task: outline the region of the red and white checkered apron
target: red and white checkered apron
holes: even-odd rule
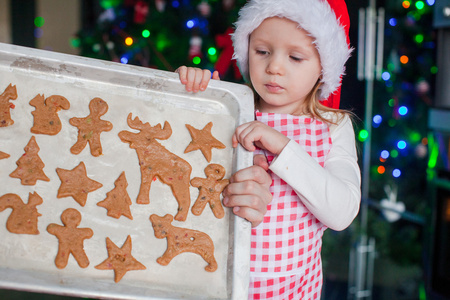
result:
[[[303,204],[295,192],[288,184],[275,174],[270,172],[273,180],[270,190],[273,196],[273,200],[268,206],[263,222],[252,230],[251,241],[251,274],[249,292],[249,299],[320,299],[322,283],[321,259],[320,255],[323,233],[326,228]],[[256,119],[270,126],[298,143],[322,166],[331,147],[331,139],[328,126],[323,122],[304,116],[294,116],[285,114],[263,113],[256,111]],[[274,158],[273,154],[267,151],[259,150],[255,153],[264,153],[270,164]]]

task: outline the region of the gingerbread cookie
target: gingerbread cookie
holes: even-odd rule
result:
[[[5,127],[14,124],[14,122],[11,118],[10,111],[11,108],[14,108],[14,104],[10,103],[9,100],[16,100],[18,95],[17,96],[17,92],[16,87],[11,84],[4,90],[4,91],[0,96],[0,127]]]
[[[185,125],[189,131],[191,136],[192,140],[183,153],[187,153],[196,150],[200,150],[208,162],[212,161],[211,160],[212,154],[212,148],[224,149],[226,146],[218,140],[212,136],[211,130],[214,123],[210,122],[201,130],[197,129],[188,124]]]
[[[82,161],[78,166],[71,170],[67,170],[59,168],[55,169],[61,181],[61,184],[58,190],[57,198],[69,197],[70,196],[82,206],[86,204],[88,193],[96,190],[104,186],[100,183],[91,179],[87,176],[86,167]]]
[[[34,119],[34,123],[31,132],[36,134],[40,134],[55,135],[61,131],[62,125],[57,113],[62,109],[66,110],[70,108],[70,104],[68,100],[63,96],[55,95],[49,97],[45,99],[44,95],[39,94],[28,103],[36,108],[32,113]]]
[[[4,152],[0,151],[0,159],[5,159],[10,157],[10,155]]]
[[[127,123],[131,128],[139,130],[139,134],[127,131],[120,131],[119,136],[122,141],[130,144],[130,148],[135,149],[138,156],[141,173],[141,184],[139,193],[137,200],[137,204],[149,204],[149,194],[152,181],[156,176],[165,184],[169,185],[178,203],[178,212],[174,218],[179,221],[186,220],[190,204],[190,197],[189,184],[192,167],[189,163],[173,153],[169,151],[156,140],[158,139],[163,140],[167,139],[171,136],[172,132],[170,124],[166,121],[163,129],[160,123],[153,127],[148,123],[144,123],[137,117],[133,120],[130,113],[127,119]]]
[[[53,223],[48,225],[47,230],[50,234],[55,235],[59,241],[58,253],[55,259],[55,264],[57,268],[61,269],[66,267],[70,254],[72,254],[80,267],[85,269],[89,264],[89,260],[84,250],[84,240],[93,237],[93,230],[89,228],[78,228],[82,218],[80,213],[76,209],[68,208],[61,213],[61,220],[64,225],[63,226]]]
[[[106,241],[106,246],[108,253],[109,257],[100,264],[94,267],[97,269],[102,270],[114,270],[115,276],[115,283],[119,282],[128,271],[137,270],[144,270],[147,268],[138,261],[131,255],[132,245],[132,241],[129,235],[121,248],[117,247],[107,236]]]
[[[42,215],[37,211],[36,205],[37,206],[43,203],[42,199],[35,191],[33,194],[29,193],[28,202],[26,205],[19,196],[15,194],[6,194],[0,197],[0,212],[4,211],[7,208],[11,208],[12,211],[7,221],[6,226],[7,230],[12,233],[19,234],[31,234],[35,235],[39,234],[37,223],[38,223],[38,217]]]
[[[130,207],[132,203],[126,189],[128,185],[125,175],[125,172],[122,172],[118,179],[115,182],[115,188],[107,193],[106,199],[97,203],[98,206],[106,208],[108,212],[107,213],[108,216],[113,217],[117,219],[122,215],[132,220],[133,218],[131,214]]]
[[[224,210],[222,206],[220,197],[222,190],[229,184],[229,180],[223,178],[226,172],[224,167],[218,164],[210,164],[203,170],[208,178],[202,178],[196,177],[191,180],[191,185],[195,187],[199,188],[199,193],[198,197],[191,210],[193,214],[198,216],[202,213],[207,203],[209,203],[210,207],[216,218],[224,218]]]
[[[96,157],[102,155],[102,148],[100,140],[100,134],[104,131],[110,131],[113,126],[109,121],[102,120],[99,118],[108,112],[108,106],[106,102],[100,98],[95,98],[90,101],[89,106],[90,114],[84,118],[71,118],[69,121],[70,124],[78,128],[78,140],[70,149],[71,153],[78,154],[86,147],[87,143],[89,143],[91,154]]]
[[[43,171],[45,165],[40,158],[38,154],[40,149],[33,135],[30,140],[24,149],[25,152],[19,159],[16,163],[18,167],[10,174],[10,177],[17,178],[21,180],[21,185],[35,185],[37,180],[50,181]]]
[[[173,216],[168,214],[163,217],[161,217],[153,213],[150,217],[154,231],[155,237],[160,239],[167,238],[167,249],[163,255],[157,259],[157,262],[162,265],[168,265],[173,258],[181,253],[188,252],[194,253],[200,255],[208,264],[205,268],[206,271],[213,272],[217,269],[217,263],[214,256],[214,245],[212,240],[206,233],[195,230],[172,226]]]

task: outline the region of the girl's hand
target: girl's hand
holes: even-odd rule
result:
[[[218,71],[214,71],[211,77],[211,71],[204,69],[182,66],[175,71],[175,72],[179,74],[179,77],[182,84],[185,85],[186,91],[191,92],[191,91],[195,93],[199,91],[204,91],[208,85],[211,78],[216,80],[220,80]]]
[[[276,155],[280,154],[283,149],[289,142],[289,138],[284,135],[276,130],[265,124],[261,122],[257,121],[253,121],[241,125],[237,128],[232,138],[232,143],[233,147],[237,147],[238,143],[239,143],[247,150],[252,152],[256,150],[256,147],[266,150]]]
[[[251,222],[253,228],[261,223],[267,210],[267,205],[272,201],[272,195],[269,190],[272,180],[266,170],[267,161],[264,155],[256,155],[254,158],[254,165],[245,169],[240,170],[231,176],[229,185],[223,190],[223,204],[227,207],[233,208],[233,213]]]

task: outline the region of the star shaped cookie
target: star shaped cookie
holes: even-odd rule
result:
[[[10,157],[10,155],[4,152],[0,151],[0,159],[5,159]]]
[[[186,153],[197,150],[201,151],[208,162],[212,161],[211,160],[212,152],[212,148],[224,149],[226,146],[218,140],[212,136],[211,130],[214,123],[209,122],[203,129],[199,130],[195,128],[188,124],[186,126],[190,133],[192,140],[183,153]]]
[[[70,196],[82,206],[86,204],[87,197],[89,193],[98,189],[104,186],[100,183],[91,179],[87,176],[86,167],[82,161],[78,166],[71,170],[67,170],[59,168],[55,169],[61,181],[60,189],[59,187],[58,191],[57,198],[69,197]]]
[[[106,240],[108,255],[109,257],[100,264],[94,267],[97,269],[102,270],[114,270],[115,276],[115,283],[119,282],[122,278],[128,271],[135,270],[144,270],[147,268],[138,261],[131,255],[132,245],[132,241],[129,235],[121,248],[117,247],[107,236]]]

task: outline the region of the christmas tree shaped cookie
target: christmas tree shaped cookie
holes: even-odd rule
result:
[[[59,168],[55,169],[61,181],[61,184],[57,194],[57,198],[69,197],[70,196],[82,206],[86,204],[88,193],[96,190],[104,186],[100,183],[91,179],[87,176],[86,167],[82,161],[78,166],[71,170],[67,170]]]
[[[35,185],[37,180],[50,181],[43,171],[45,165],[40,158],[38,154],[40,149],[33,135],[30,140],[24,149],[25,152],[19,159],[16,163],[18,167],[10,175],[10,177],[17,178],[21,179],[21,185]]]
[[[106,241],[106,246],[108,253],[109,257],[100,264],[94,267],[97,269],[102,270],[114,270],[115,276],[115,283],[119,282],[128,271],[135,270],[144,270],[147,268],[138,261],[131,255],[132,245],[132,241],[129,235],[121,248],[120,248],[113,243],[107,236]]]
[[[133,218],[131,214],[130,207],[132,202],[126,190],[128,184],[125,176],[125,172],[122,172],[118,179],[115,182],[115,188],[107,193],[106,199],[97,203],[98,206],[106,208],[108,212],[107,213],[108,216],[113,217],[117,219],[122,215],[132,220]]]
[[[39,94],[28,103],[36,108],[32,113],[34,119],[34,123],[31,132],[36,134],[40,134],[55,135],[61,131],[62,125],[57,113],[62,109],[66,110],[70,108],[70,104],[68,100],[63,96],[55,95],[49,97],[45,99],[44,95]]]
[[[42,198],[35,192],[33,194],[29,193],[28,203],[26,205],[19,196],[15,194],[6,194],[0,197],[0,212],[4,211],[7,208],[11,208],[12,211],[7,221],[6,226],[7,230],[12,233],[19,234],[31,234],[36,235],[40,233],[37,226],[38,218],[41,214],[37,210],[36,206],[42,204],[43,202]]]

